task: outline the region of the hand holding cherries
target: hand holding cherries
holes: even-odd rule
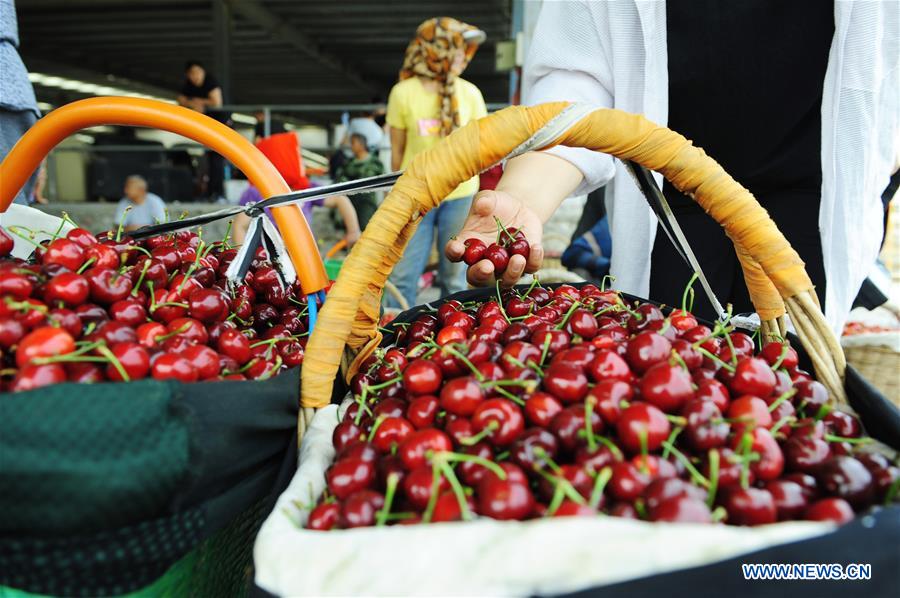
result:
[[[464,241],[465,250],[462,259],[470,268],[483,259],[490,261],[493,266],[495,278],[500,279],[506,271],[510,258],[514,255],[520,255],[527,261],[530,256],[530,246],[523,232],[513,227],[507,228],[501,223],[499,219],[495,219],[497,226],[497,241],[488,245],[476,237],[469,238]]]

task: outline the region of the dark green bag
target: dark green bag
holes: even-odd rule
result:
[[[141,590],[144,595],[238,595],[245,591],[252,561],[252,544],[259,527],[296,467],[296,422],[299,398],[299,368],[265,381],[189,383],[150,380],[92,385],[65,384],[0,397],[0,585],[0,595],[16,590],[51,595],[119,595]]]

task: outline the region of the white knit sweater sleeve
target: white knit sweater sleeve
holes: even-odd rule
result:
[[[592,7],[582,0],[561,2],[545,1],[542,6],[524,68],[522,90],[524,104],[531,105],[553,101],[576,101],[607,108],[613,106],[612,89],[612,69],[598,31],[604,10],[601,3]],[[585,179],[574,194],[584,194],[605,184],[613,177],[615,171],[612,156],[578,148],[557,147],[547,151],[572,163],[583,173]]]

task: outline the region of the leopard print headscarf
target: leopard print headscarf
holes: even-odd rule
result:
[[[473,57],[485,34],[477,28],[449,17],[439,17],[424,21],[417,29],[415,38],[411,41],[406,51],[402,68],[399,77],[401,81],[417,75],[437,80],[440,84],[439,94],[441,99],[440,119],[442,135],[447,135],[460,126],[457,99],[455,93],[455,83],[457,76],[450,71],[456,51],[462,47],[465,51],[464,69]]]

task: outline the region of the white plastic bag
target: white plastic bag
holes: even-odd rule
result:
[[[34,208],[18,204],[11,204],[5,213],[0,213],[0,225],[7,229],[11,227],[22,227],[24,231],[35,231],[34,241],[38,243],[53,236],[59,230],[62,236],[74,227],[70,222],[64,222],[62,218],[51,215]],[[33,243],[31,243],[17,235],[10,233],[15,242],[12,253],[14,257],[24,259],[31,255],[35,247]]]

